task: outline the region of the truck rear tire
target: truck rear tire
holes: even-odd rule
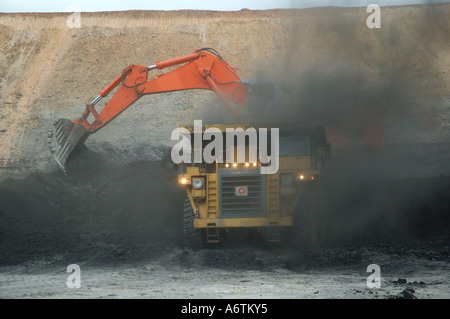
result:
[[[293,215],[293,225],[291,237],[292,245],[296,248],[315,248],[323,244],[325,240],[326,230],[325,226],[324,197],[320,189],[315,185],[306,188],[299,201]]]
[[[204,247],[204,232],[200,229],[194,228],[194,224],[195,214],[192,208],[192,206],[188,196],[186,196],[184,207],[184,219],[183,217],[184,233],[185,243],[188,247],[195,248],[195,249]]]

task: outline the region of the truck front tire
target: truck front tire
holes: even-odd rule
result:
[[[195,214],[192,208],[192,206],[188,196],[186,196],[184,207],[184,219],[183,217],[184,233],[185,243],[187,247],[195,248],[195,249],[204,247],[204,232],[200,229],[194,228],[194,224]]]

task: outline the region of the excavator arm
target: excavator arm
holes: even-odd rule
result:
[[[98,131],[144,95],[154,94],[193,89],[204,89],[214,91],[234,117],[239,114],[236,105],[242,107],[247,104],[247,85],[243,83],[237,74],[236,69],[230,66],[214,49],[205,48],[188,55],[165,61],[159,61],[154,65],[147,67],[133,64],[129,66],[90,103],[86,107],[81,117],[76,120],[58,119],[48,131],[48,141],[50,149],[58,163],[64,171],[66,162],[73,150],[85,142],[89,135]],[[95,105],[117,87],[119,88],[99,113],[95,108]],[[165,69],[176,65],[180,66],[166,73],[160,74],[149,78],[149,73],[153,70]]]

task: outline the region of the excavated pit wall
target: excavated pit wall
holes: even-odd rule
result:
[[[448,142],[450,134],[449,70],[450,66],[448,35],[449,27],[448,16],[450,5],[444,4],[382,8],[382,28],[370,29],[365,25],[368,14],[364,8],[316,8],[300,10],[280,10],[225,12],[203,11],[145,11],[80,13],[80,28],[68,28],[67,21],[71,13],[0,14],[0,109],[0,174],[4,176],[19,171],[52,171],[57,168],[47,149],[45,132],[54,120],[61,117],[74,119],[80,116],[86,103],[91,102],[129,63],[150,65],[157,61],[188,54],[201,47],[214,47],[232,65],[237,66],[251,78],[280,80],[290,89],[297,108],[287,119],[296,121],[309,121],[340,128],[344,140],[356,138],[344,130],[356,123],[361,109],[375,109],[383,115],[385,144],[436,144]],[[190,124],[197,118],[213,123],[232,120],[213,92],[192,90],[144,97],[87,141],[87,145],[110,158],[126,161],[161,159],[166,149],[174,144],[170,139],[170,132],[180,124]],[[272,118],[283,120],[287,118],[275,110]],[[331,142],[336,141],[335,136],[329,136]]]

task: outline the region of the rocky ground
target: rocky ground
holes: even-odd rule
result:
[[[268,250],[256,247],[192,251],[177,245],[147,245],[145,249],[137,249],[134,244],[130,246],[116,237],[109,243],[103,236],[104,248],[95,249],[91,246],[84,247],[84,258],[70,257],[66,254],[48,254],[43,257],[36,257],[18,265],[1,267],[0,280],[2,284],[1,298],[150,298],[245,299],[249,298],[282,299],[302,298],[335,299],[449,299],[449,255],[448,244],[444,245],[434,242],[408,247],[391,245],[342,247],[301,253],[287,250]],[[78,262],[81,272],[81,287],[69,289],[65,282],[71,273],[66,272],[68,264]],[[371,273],[366,270],[371,263],[378,263],[381,271],[381,288],[368,288],[367,279]],[[90,250],[97,253],[86,254]]]

